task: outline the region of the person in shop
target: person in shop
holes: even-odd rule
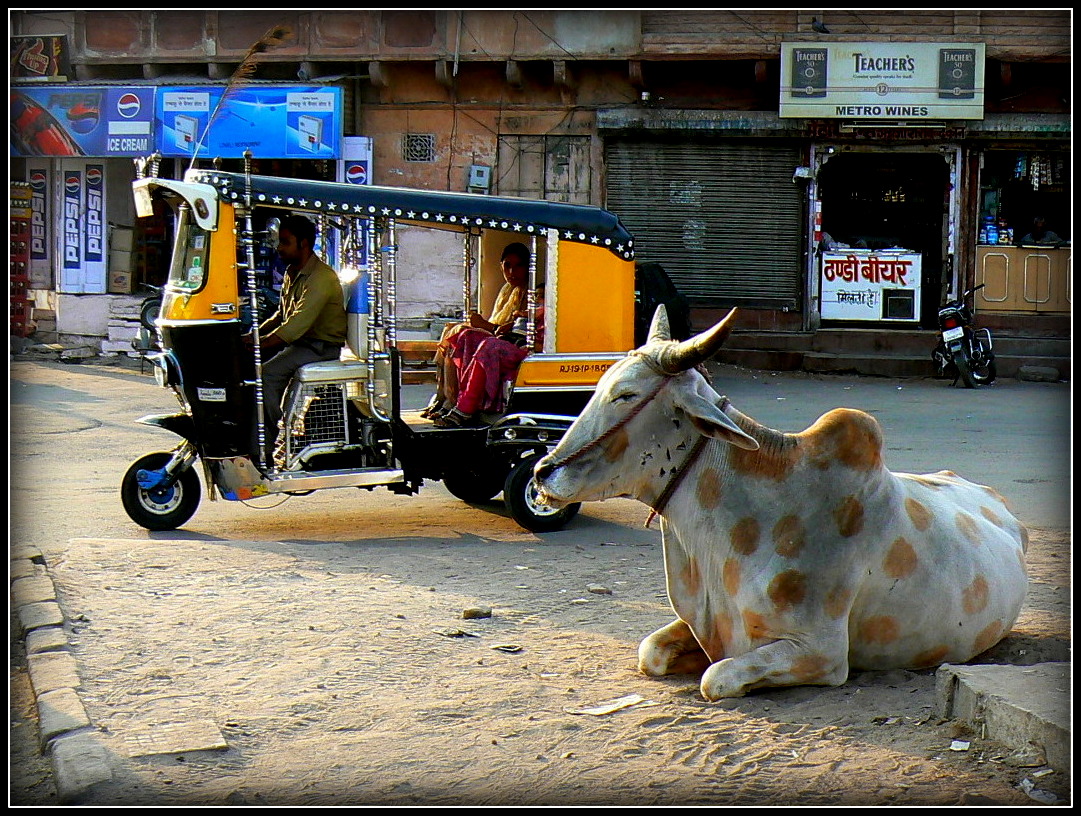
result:
[[[460,379],[469,361],[462,359],[468,351],[470,360],[480,344],[479,340],[488,337],[501,337],[512,332],[516,320],[526,316],[528,276],[530,253],[524,244],[516,242],[506,246],[501,255],[501,267],[505,282],[498,293],[489,318],[473,311],[463,323],[448,326],[442,333],[434,360],[437,378],[436,392],[420,416],[433,420],[442,419],[454,409],[458,400]],[[503,357],[510,359],[518,355],[505,348]],[[458,334],[471,333],[469,337],[458,340]],[[501,338],[509,345],[516,346],[512,339]]]
[[[317,232],[314,222],[302,216],[296,215],[282,219],[277,253],[286,266],[278,309],[255,330],[243,337],[249,349],[258,341],[263,352],[273,354],[262,366],[263,380],[266,462],[271,462],[282,413],[281,405],[287,386],[296,370],[308,363],[338,359],[347,336],[347,321],[342,288],[336,272],[313,252]],[[258,451],[257,442],[253,441],[252,451]],[[253,422],[253,439],[257,431]]]
[[[819,245],[820,252],[831,251],[838,249],[848,249],[853,248],[864,249],[868,249],[868,243],[864,238],[856,236],[853,239],[853,243],[846,243],[836,240],[827,232],[823,232]]]
[[[1046,228],[1046,222],[1044,216],[1036,216],[1033,221],[1032,230],[1021,238],[1020,245],[1057,246],[1063,243],[1062,239],[1054,232]]]

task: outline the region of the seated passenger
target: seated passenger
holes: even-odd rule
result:
[[[522,243],[513,243],[505,247],[501,256],[501,264],[505,281],[496,298],[490,317],[486,319],[477,312],[471,312],[465,322],[449,326],[443,331],[437,350],[434,362],[436,367],[437,385],[436,393],[421,415],[430,419],[453,407],[457,392],[456,379],[456,367],[449,358],[450,338],[467,329],[481,330],[490,335],[499,334],[509,331],[516,318],[525,316],[530,251]]]
[[[505,407],[503,403],[503,383],[513,378],[518,366],[527,354],[527,350],[482,330],[466,328],[449,339],[451,345],[448,355],[455,367],[456,392],[451,407],[433,418],[434,424],[440,427],[461,427],[477,424],[477,414],[484,412],[500,413]]]

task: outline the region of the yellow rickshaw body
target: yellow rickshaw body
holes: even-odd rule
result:
[[[620,258],[607,250],[583,244],[561,241],[558,247],[558,259],[554,293],[554,304],[548,304],[549,314],[547,321],[555,326],[553,354],[627,351],[633,347],[634,308],[634,263]]]
[[[218,229],[204,232],[193,225],[192,229],[206,244],[204,248],[178,246],[174,248],[173,263],[187,265],[184,269],[173,269],[164,290],[160,320],[175,322],[236,320],[239,313],[239,292],[237,258],[237,234],[234,225],[235,207],[227,202],[221,201],[216,203],[219,208]],[[178,242],[188,235],[190,244],[192,233],[177,230]]]

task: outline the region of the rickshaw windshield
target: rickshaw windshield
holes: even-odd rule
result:
[[[179,209],[174,250],[168,281],[168,287],[191,294],[202,289],[206,282],[206,270],[210,241],[210,234],[196,223],[188,206],[183,204]]]

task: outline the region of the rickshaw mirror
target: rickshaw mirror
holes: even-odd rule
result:
[[[266,223],[266,236],[264,240],[264,245],[271,249],[276,249],[279,243],[279,233],[281,221],[278,217],[270,217]]]

